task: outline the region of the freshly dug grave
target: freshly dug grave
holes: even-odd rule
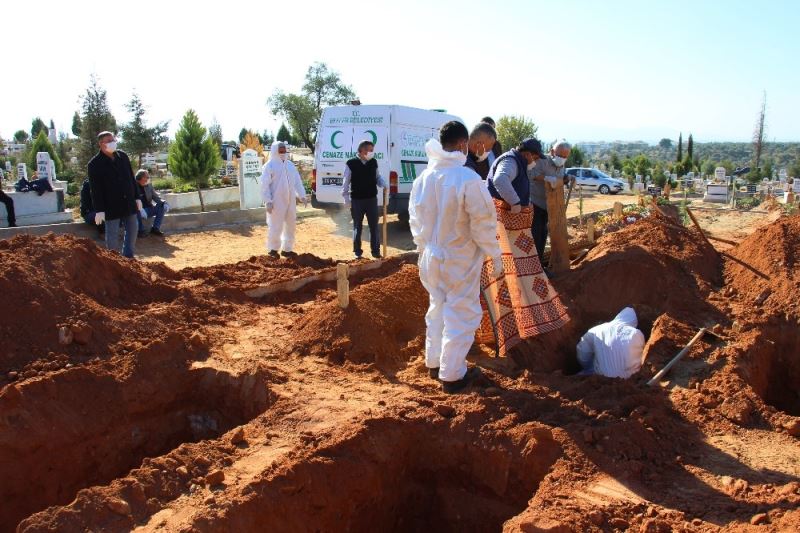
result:
[[[209,369],[188,370],[192,360],[204,354],[202,341],[174,334],[128,356],[67,369],[3,388],[0,394],[0,469],[3,479],[0,489],[0,530],[12,529],[22,518],[51,505],[69,504],[79,489],[108,482],[124,475],[147,457],[158,457],[184,442],[215,437],[257,415],[268,406],[270,399],[266,377],[259,374],[254,377],[232,376]]]
[[[718,253],[697,234],[679,225],[666,216],[653,216],[604,236],[580,264],[569,272],[550,280],[569,309],[571,320],[564,328],[529,340],[514,351],[513,356],[522,367],[540,371],[562,369],[572,372],[577,370],[574,354],[575,346],[581,335],[594,325],[611,320],[624,307],[631,306],[636,310],[640,328],[647,336],[654,321],[664,313],[682,317],[683,321],[698,325],[721,320],[719,310],[705,300],[711,292],[722,284],[722,264]]]
[[[343,310],[335,299],[315,306],[299,321],[295,331],[298,351],[306,355],[325,357],[336,363],[350,362],[360,364],[372,364],[384,371],[393,371],[404,367],[410,356],[402,350],[410,342],[425,334],[424,318],[428,305],[428,295],[419,279],[418,269],[412,265],[402,265],[396,272],[386,277],[360,284],[350,292],[349,306]]]
[[[725,276],[729,292],[739,304],[742,310],[755,309],[757,314],[764,315],[776,312],[788,312],[800,318],[800,245],[800,214],[780,219],[757,230],[737,246],[729,250],[725,265]]]

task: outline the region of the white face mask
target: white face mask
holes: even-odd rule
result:
[[[108,142],[106,145],[106,150],[110,151],[111,152],[115,152],[117,149],[117,142],[115,141],[111,141],[113,142]]]
[[[557,156],[554,156],[551,158],[556,167],[559,167],[564,166],[565,162],[566,162],[566,158]]]
[[[527,167],[528,170],[533,170],[536,164],[536,160],[534,160],[534,161],[528,164]]]
[[[479,162],[483,162],[484,161],[488,158],[489,154],[489,152],[488,151],[484,151],[484,152],[482,155],[478,156],[476,156],[476,160]]]
[[[279,157],[281,161],[286,161],[288,156],[288,154],[286,153],[279,153]]]
[[[374,152],[373,151],[369,151],[365,153],[364,159],[367,161],[371,160],[374,156]]]

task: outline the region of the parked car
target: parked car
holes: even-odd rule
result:
[[[566,172],[568,176],[575,178],[577,187],[578,186],[585,190],[595,190],[602,194],[616,194],[624,189],[624,181],[609,176],[601,171],[591,168],[568,168]]]

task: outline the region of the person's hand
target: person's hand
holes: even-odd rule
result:
[[[558,182],[559,182],[558,178],[554,176],[545,176],[544,180],[554,188],[558,186]]]
[[[170,205],[166,202],[163,203],[164,207],[164,213],[168,213],[170,209]]]
[[[344,201],[344,205],[346,208],[350,208],[352,204],[350,199],[345,199]]]
[[[492,259],[493,275],[496,279],[502,276],[504,271],[503,266],[502,257],[499,256]]]
[[[137,210],[141,212],[143,209],[143,205],[141,200],[137,199],[136,202]]]
[[[139,214],[143,219],[147,219],[148,217],[148,216],[147,212],[143,209],[142,208],[139,212]]]
[[[523,207],[519,204],[515,204],[517,205],[512,206],[510,210],[511,213],[513,214],[517,214],[521,212],[522,208]]]
[[[273,203],[271,202],[267,202],[266,205],[266,209],[267,213],[271,214],[273,210]]]
[[[99,226],[101,224],[105,221],[105,213],[103,212],[99,212],[95,214],[95,224]]]

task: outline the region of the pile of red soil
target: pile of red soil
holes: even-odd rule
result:
[[[774,312],[791,312],[800,315],[800,233],[800,216],[783,218],[756,231],[737,246],[730,250],[725,266],[725,275],[729,294],[735,297],[745,309],[756,307],[762,315]]]
[[[428,306],[428,295],[419,280],[418,269],[412,265],[403,265],[399,270],[387,277],[361,284],[351,291],[348,308],[342,309],[336,300],[318,304],[300,321],[295,332],[298,348],[303,355],[326,357],[335,362],[372,363],[383,370],[399,369],[410,358],[403,350],[409,342],[425,333],[424,316]]]
[[[286,281],[296,278],[312,275],[317,270],[334,267],[336,263],[330,259],[322,259],[310,254],[301,254],[296,257],[277,260],[264,256],[253,256],[247,260],[232,264],[216,265],[207,267],[187,268],[180,271],[181,278],[192,280],[198,280],[213,287],[222,287],[229,289],[247,290],[262,285]]]

